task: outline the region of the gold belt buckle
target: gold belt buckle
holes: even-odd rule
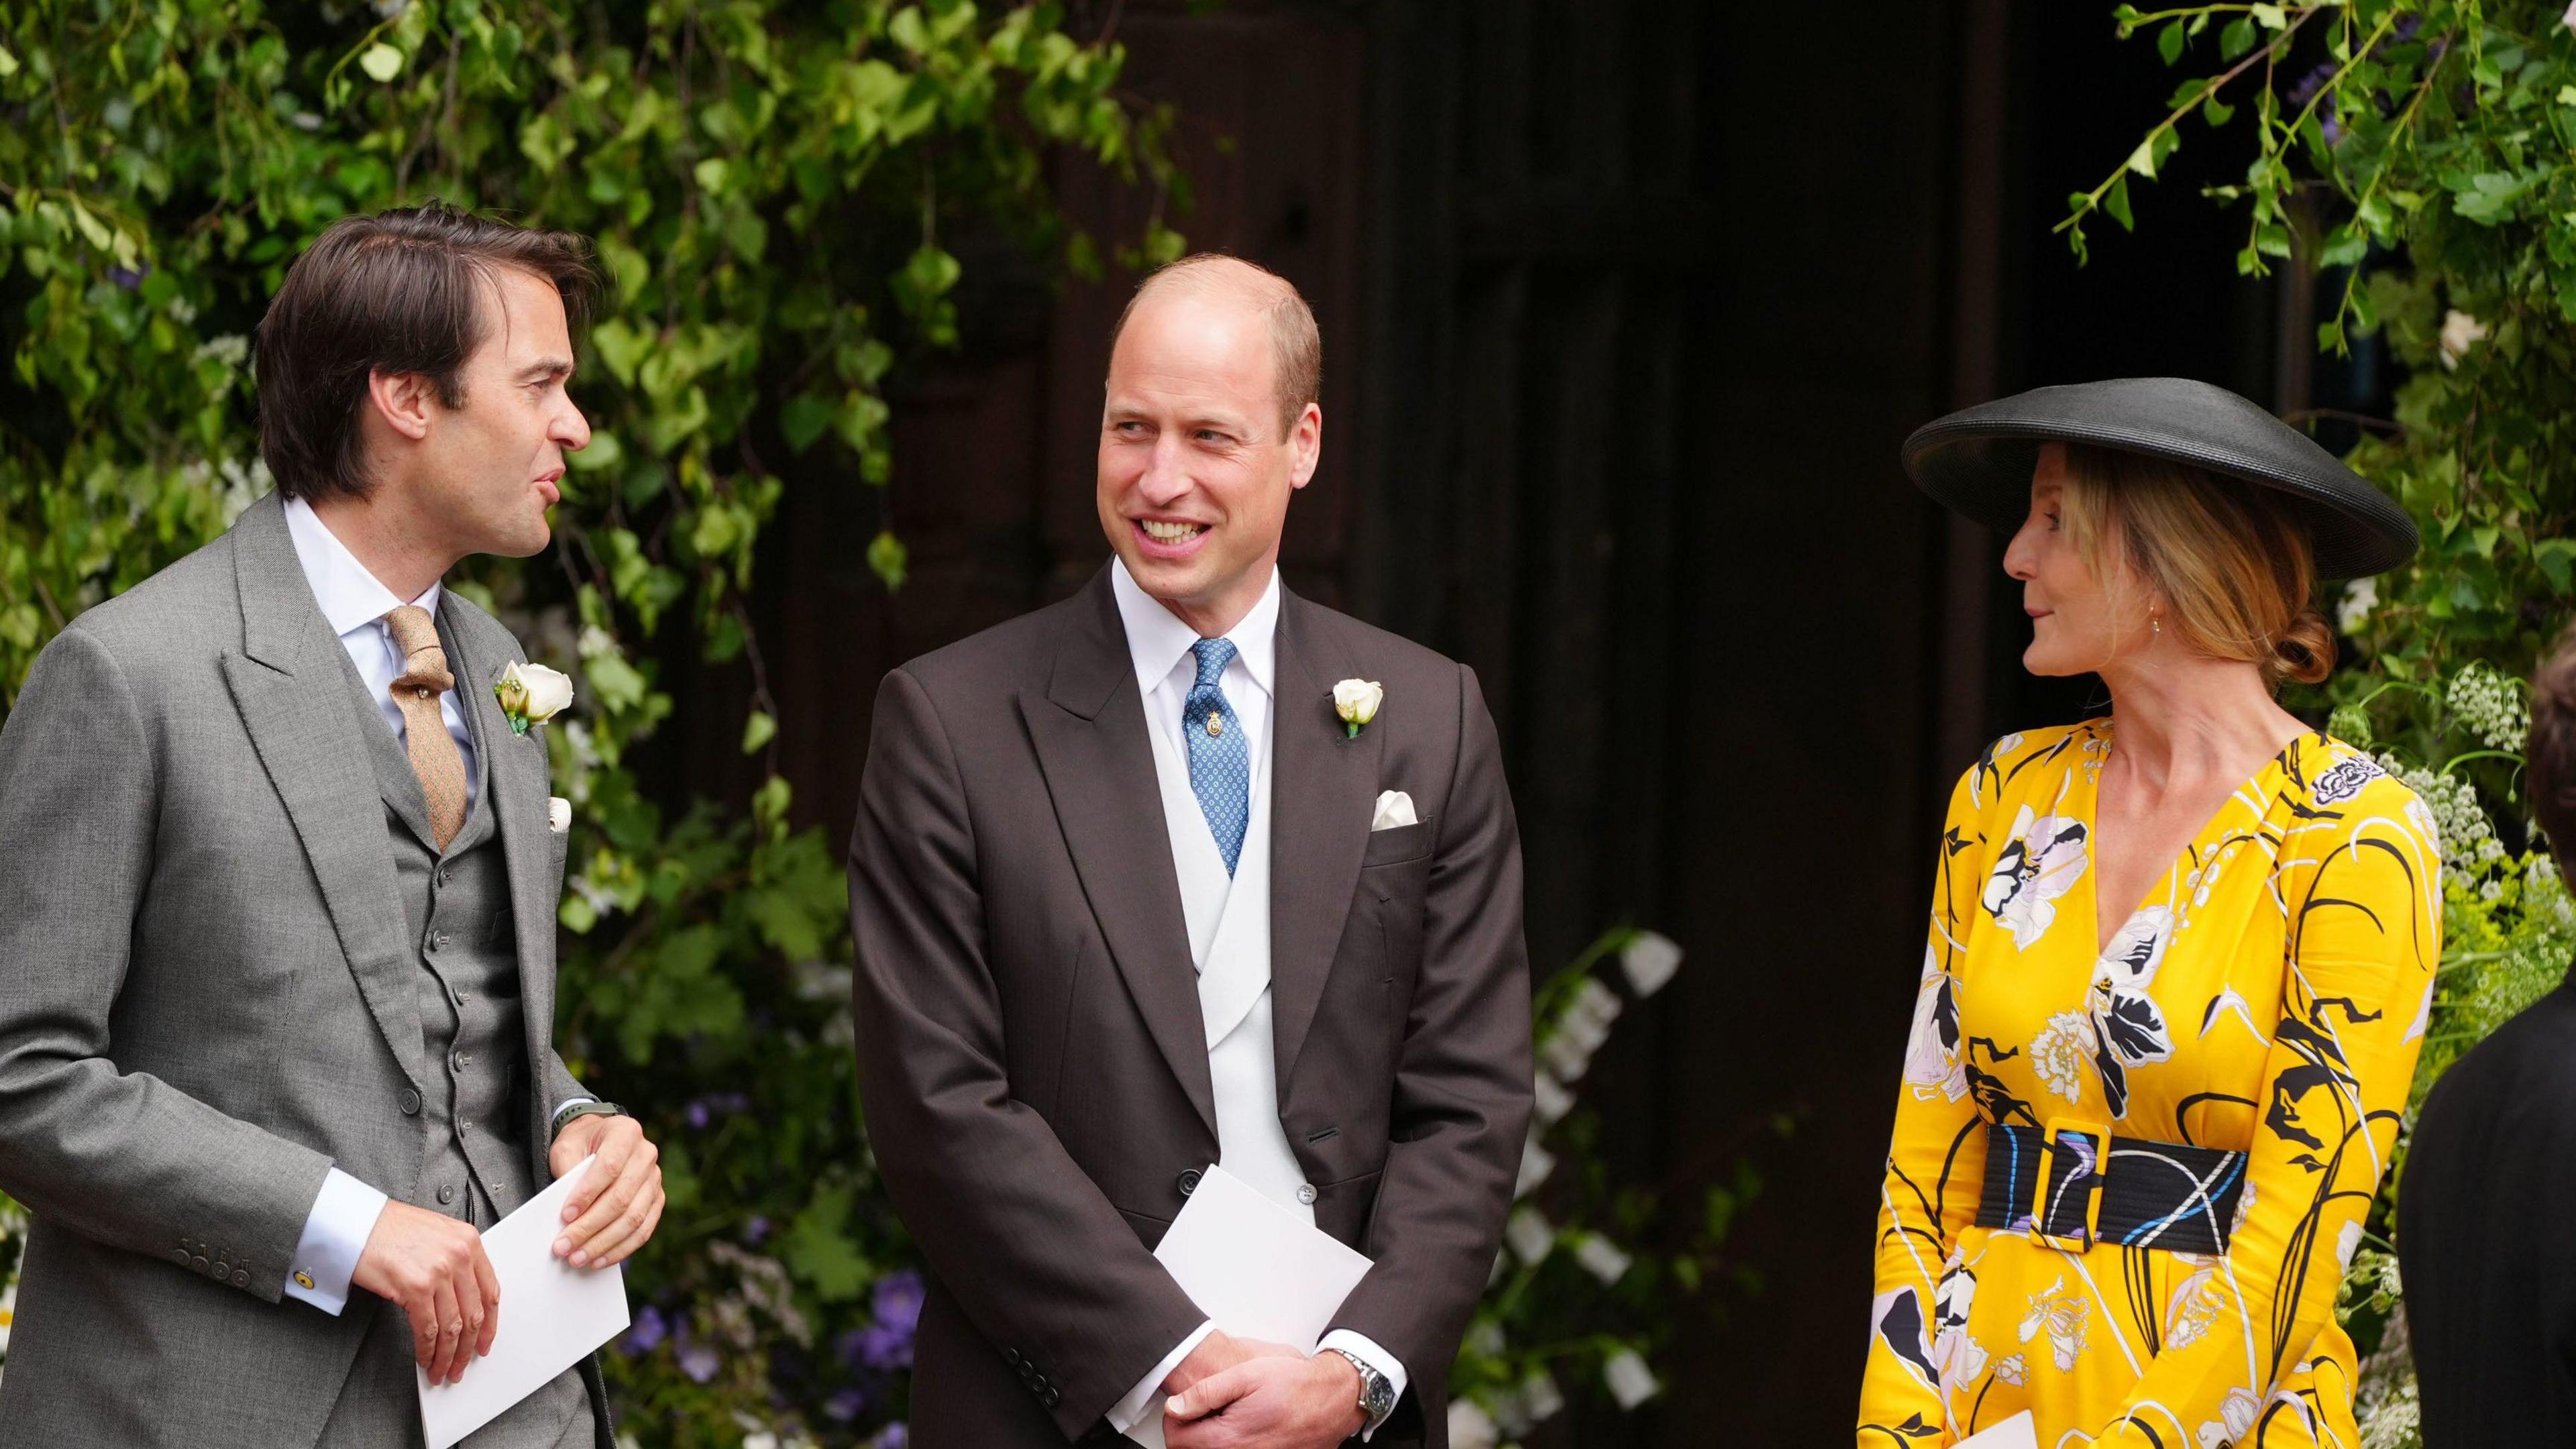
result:
[[[2111,1133],[2106,1125],[2073,1118],[2051,1118],[2043,1128],[2043,1152],[2034,1190],[2031,1216],[2035,1236],[2080,1252],[2088,1251],[2097,1238],[2102,1181],[2111,1147]],[[2083,1223],[2078,1235],[2051,1231],[2052,1205],[2050,1199],[2055,1159],[2062,1150],[2058,1141],[2062,1132],[2088,1138],[2097,1147],[2089,1170],[2076,1163],[2083,1176],[2068,1176],[2068,1185],[2080,1184],[2084,1194]]]

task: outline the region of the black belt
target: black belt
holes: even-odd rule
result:
[[[1989,1123],[1982,1199],[1976,1223],[1984,1227],[2022,1229],[2084,1249],[2095,1241],[2206,1254],[2223,1254],[2245,1179],[2246,1153],[2114,1136],[2099,1126],[2053,1120],[2046,1129]]]

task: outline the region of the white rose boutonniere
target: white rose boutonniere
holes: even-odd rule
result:
[[[1332,695],[1336,714],[1346,724],[1346,738],[1355,737],[1364,726],[1372,722],[1383,703],[1384,691],[1380,683],[1353,678],[1340,681],[1333,687]]]
[[[541,665],[513,663],[505,669],[493,690],[513,733],[524,736],[532,724],[545,723],[571,704],[574,694],[571,680],[563,673]]]

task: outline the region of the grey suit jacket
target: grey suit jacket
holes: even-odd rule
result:
[[[254,505],[224,537],[73,622],[41,655],[0,735],[0,1186],[33,1213],[0,1412],[0,1446],[302,1446],[314,1442],[380,1300],[358,1291],[338,1318],[282,1296],[290,1258],[327,1170],[334,1165],[401,1200],[414,1197],[425,1144],[418,1109],[431,1078],[385,817],[345,654],[310,593],[274,494]],[[441,612],[474,677],[458,679],[490,754],[486,777],[512,883],[531,1077],[526,1137],[542,1184],[550,1109],[579,1090],[551,1046],[561,840],[547,830],[544,732],[511,736],[489,685],[522,651],[507,629],[449,590]]]
[[[1103,1414],[1203,1318],[1150,1254],[1219,1144],[1197,986],[1141,699],[1106,571],[1076,597],[907,664],[881,684],[851,857],[857,1039],[867,1125],[888,1189],[933,1272],[916,1346],[911,1429],[919,1449],[1033,1449],[1103,1432]],[[1531,1110],[1532,1063],[1518,840],[1494,731],[1472,673],[1455,662],[1288,594],[1280,612],[1273,733],[1272,963],[1280,1119],[1316,1196],[1316,1223],[1376,1261],[1333,1325],[1362,1332],[1406,1364],[1410,1391],[1374,1443],[1445,1442],[1445,1375],[1494,1260]],[[1354,739],[1332,714],[1330,686],[1346,676],[1383,682],[1384,711]],[[1382,788],[1409,792],[1422,823],[1372,833],[1373,806]]]

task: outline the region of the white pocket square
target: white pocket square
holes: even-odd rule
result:
[[[1408,793],[1398,790],[1389,790],[1381,793],[1376,802],[1371,832],[1416,824],[1418,820],[1413,802]]]
[[[566,798],[549,796],[547,803],[549,833],[561,834],[568,831],[572,818],[572,805]]]

